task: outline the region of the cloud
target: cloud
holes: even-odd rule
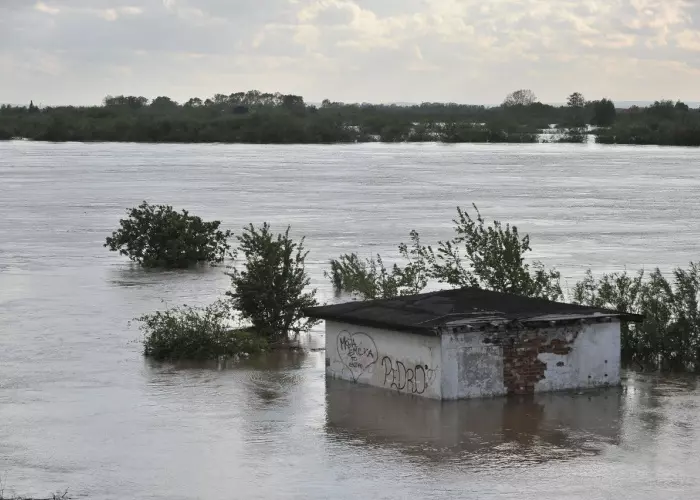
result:
[[[40,0],[0,0],[0,68],[6,77],[0,80],[0,102],[97,102],[106,94],[170,95],[177,99],[255,88],[300,93],[311,100],[384,101],[446,101],[496,103],[513,88],[530,87],[545,101],[561,101],[575,89],[592,98],[606,96],[620,99],[699,98],[693,80],[700,67],[700,2],[685,0],[406,0]]]
[[[53,15],[60,13],[60,9],[55,7],[53,7],[42,2],[37,2],[34,7],[37,11]]]

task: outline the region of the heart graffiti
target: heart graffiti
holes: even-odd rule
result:
[[[355,383],[364,373],[369,371],[377,361],[377,350],[375,342],[370,336],[363,332],[351,333],[347,331],[341,331],[337,338],[337,350],[341,361],[350,372]]]

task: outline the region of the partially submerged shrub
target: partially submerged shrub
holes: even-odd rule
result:
[[[2,481],[0,481],[0,500],[70,500],[72,497],[68,495],[68,490],[61,491],[50,494],[50,496],[42,498],[35,498],[13,495],[9,496],[5,496],[4,487],[3,489]]]
[[[267,341],[248,329],[234,328],[230,310],[220,301],[202,308],[182,306],[141,316],[138,320],[141,324],[141,329],[144,334],[144,355],[158,360],[208,360],[239,355],[252,355],[264,351],[267,346]]]
[[[458,207],[458,218],[454,220],[455,237],[450,240],[438,242],[437,248],[422,245],[417,231],[411,233],[412,245],[410,251],[405,244],[399,246],[400,256],[409,263],[403,268],[395,264],[390,271],[386,269],[380,256],[362,261],[354,254],[347,254],[331,262],[330,279],[337,291],[355,293],[365,298],[387,298],[421,292],[431,280],[457,287],[469,286],[530,297],[540,297],[558,301],[562,296],[559,271],[546,269],[542,263],[537,261],[530,264],[525,261],[525,254],[531,250],[529,235],[520,236],[517,227],[494,221],[488,226],[475,205],[476,219],[472,218],[467,212]]]
[[[472,218],[467,212],[458,207],[458,218],[453,220],[456,236],[451,240],[439,242],[436,251],[427,246],[425,253],[434,279],[456,287],[469,286],[530,297],[535,297],[556,300],[562,297],[559,272],[555,270],[547,270],[542,262],[536,261],[530,264],[525,261],[525,255],[531,251],[530,238],[527,234],[521,237],[516,226],[495,221],[488,225],[474,204],[476,218]]]
[[[657,269],[647,276],[642,270],[632,277],[625,272],[606,274],[596,280],[589,271],[584,279],[575,286],[573,293],[573,301],[585,305],[610,308],[623,312],[645,315],[643,324],[622,324],[622,361],[656,369],[700,372],[700,264],[691,263],[688,269],[676,268],[673,272],[673,279],[669,280]]]
[[[234,260],[242,254],[242,266],[234,265],[229,274],[232,281],[232,288],[227,294],[231,301],[232,308],[239,313],[241,318],[250,322],[254,331],[260,335],[272,341],[288,341],[291,336],[296,337],[301,333],[310,330],[317,322],[305,316],[304,309],[318,305],[315,297],[316,289],[308,290],[310,280],[305,269],[305,260],[308,253],[304,248],[304,239],[296,243],[289,235],[289,227],[284,234],[273,234],[269,226],[266,222],[259,229],[250,224],[238,238],[239,245],[233,254]]]
[[[220,221],[205,222],[199,217],[190,215],[188,211],[176,212],[171,206],[161,205],[151,205],[144,201],[139,207],[128,210],[129,217],[120,221],[120,229],[107,238],[104,246],[125,256],[147,268],[184,268],[197,263],[217,263],[222,262],[229,248],[227,240],[231,235],[230,231],[219,231]]]
[[[391,268],[387,269],[380,255],[362,260],[354,253],[341,255],[339,259],[330,260],[331,271],[324,273],[326,277],[330,278],[336,292],[344,291],[357,294],[366,299],[388,298],[419,293],[428,285],[428,272],[422,252],[419,234],[415,231],[411,231],[412,248],[404,244],[399,245],[399,255],[408,262],[404,267],[394,264]]]

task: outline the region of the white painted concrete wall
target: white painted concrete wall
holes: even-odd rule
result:
[[[614,320],[609,323],[595,323],[584,325],[573,343],[573,350],[567,355],[559,355],[548,353],[540,353],[537,358],[546,364],[545,378],[536,384],[535,392],[596,387],[608,385],[618,385],[620,381],[620,356],[621,350],[620,321]]]
[[[483,344],[485,334],[480,332],[445,334],[441,337],[432,337],[326,321],[326,372],[328,376],[424,397],[440,399],[458,399],[499,396],[508,393],[504,384],[504,366],[503,351],[500,346]],[[545,378],[535,384],[535,392],[542,392],[620,384],[620,322],[615,320],[609,323],[596,323],[573,327],[547,329],[538,333],[549,339],[559,338],[573,342],[571,352],[566,355],[539,353],[537,359],[546,364]]]
[[[498,346],[487,345],[483,343],[484,334],[477,332],[456,334],[444,334],[442,338],[442,399],[458,399],[499,396],[506,393],[503,378],[503,355],[502,348]]]
[[[567,356],[541,352],[537,359],[546,364],[545,377],[535,385],[535,392],[540,392],[597,387],[608,385],[614,386],[620,384],[620,322],[614,319],[611,323],[594,323],[572,328],[551,328],[539,333],[549,339],[559,338],[573,342],[572,350]],[[442,399],[456,399],[499,396],[507,393],[503,377],[504,360],[501,346],[483,344],[484,334],[479,332],[444,334],[442,341]]]
[[[438,399],[442,399],[441,386],[441,375],[441,338],[352,325],[330,321],[326,321],[326,372],[328,376],[389,389],[403,393]]]

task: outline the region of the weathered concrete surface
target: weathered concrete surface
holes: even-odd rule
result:
[[[597,323],[584,325],[579,333],[574,336],[570,345],[571,349],[568,353],[545,351],[538,354],[538,360],[545,364],[544,377],[536,383],[535,390],[539,392],[546,391],[616,385],[620,384],[620,354],[621,350],[620,325],[618,321],[607,323]]]
[[[620,381],[620,325],[616,319],[609,322],[594,322],[554,327],[477,331],[430,337],[381,329],[361,327],[329,321],[326,328],[327,374],[333,377],[395,390],[399,392],[440,399],[458,399],[531,394],[539,392],[617,385]]]
[[[333,377],[424,397],[441,399],[441,360],[440,337],[431,337],[407,334],[374,328],[362,327],[336,322],[326,321],[326,374]]]
[[[442,335],[442,356],[443,360],[442,381],[442,399],[457,399],[496,396],[506,394],[503,378],[503,354],[500,346],[486,345],[483,341],[483,334],[478,331],[469,333]]]

